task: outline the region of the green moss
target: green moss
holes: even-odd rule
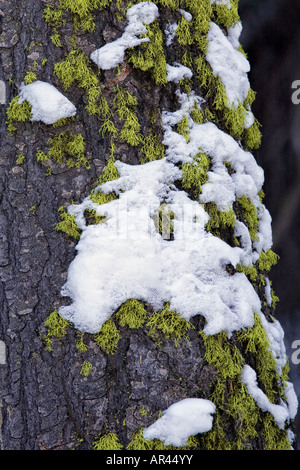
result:
[[[175,129],[176,132],[184,136],[187,142],[191,141],[190,140],[189,133],[189,124],[187,115],[185,115],[183,119],[179,122],[176,124]]]
[[[245,131],[245,135],[244,139],[245,143],[245,149],[248,150],[258,149],[260,147],[261,143],[262,135],[260,129],[261,126],[259,122],[258,122],[256,118],[254,124],[247,129]]]
[[[115,317],[120,325],[123,326],[127,325],[128,327],[133,329],[140,328],[144,325],[147,319],[147,313],[145,309],[143,304],[139,301],[135,299],[131,299],[126,301],[116,313]]]
[[[116,433],[107,433],[109,434],[104,435],[99,438],[95,439],[93,443],[93,449],[96,450],[121,450],[124,448],[123,447],[119,441],[118,437]]]
[[[27,85],[31,83],[32,83],[37,80],[37,78],[36,74],[32,71],[28,71],[25,76],[24,78],[24,82],[26,86]]]
[[[101,87],[98,76],[92,69],[88,59],[84,53],[76,49],[72,49],[65,57],[62,61],[55,64],[54,71],[60,80],[65,90],[68,89],[75,83],[86,92],[87,100],[86,110],[90,115],[94,115],[103,120],[106,125],[106,129],[102,128],[101,130],[102,134],[106,130],[114,133],[117,131],[113,128],[112,123],[108,124],[107,122],[111,116],[112,112],[106,100],[102,94]]]
[[[142,141],[142,137],[140,133],[140,126],[136,112],[136,108],[138,104],[138,101],[136,97],[131,95],[126,89],[123,89],[118,86],[116,86],[114,90],[115,92],[114,105],[115,105],[117,114],[120,120],[123,121],[123,126],[120,135],[121,139],[133,146],[139,145]]]
[[[59,215],[61,219],[61,223],[60,221],[55,227],[56,232],[57,231],[61,231],[68,235],[70,237],[76,240],[80,238],[81,234],[81,230],[79,229],[77,224],[75,220],[75,216],[70,214],[61,206],[58,210]]]
[[[167,71],[165,54],[163,45],[164,43],[164,36],[159,26],[159,21],[155,20],[154,22],[146,26],[147,32],[144,36],[149,38],[149,41],[143,43],[138,47],[132,48],[128,50],[128,62],[132,63],[133,67],[141,70],[150,72],[156,84],[161,85],[167,84]]]
[[[208,336],[201,330],[199,333],[204,343],[205,349],[205,355],[204,357],[207,362],[217,369],[220,376],[224,379],[229,378],[233,380],[241,376],[244,360],[242,355],[236,346],[229,341],[225,330],[216,335]]]
[[[231,236],[235,245],[238,245],[238,242],[234,235],[234,230],[235,222],[236,218],[235,213],[232,209],[222,211],[218,209],[216,204],[212,202],[204,204],[205,211],[209,214],[210,218],[205,227],[206,230],[210,232],[217,237],[222,238],[226,235],[227,237]]]
[[[19,153],[21,154],[17,154],[16,157],[16,164],[20,166],[23,164],[26,158],[23,154]]]
[[[236,266],[236,270],[239,272],[240,272],[244,273],[253,284],[257,282],[258,275],[257,270],[255,266],[251,264],[248,266],[246,266],[239,264]]]
[[[270,271],[273,266],[277,264],[279,257],[273,250],[269,249],[269,250],[261,252],[257,263],[260,270],[261,271],[267,273]]]
[[[238,0],[231,0],[231,6],[230,10],[225,4],[218,4],[214,3],[212,6],[213,12],[216,18],[216,22],[221,26],[227,29],[230,28],[236,24],[240,21],[240,19],[238,11]]]
[[[246,110],[243,105],[240,103],[235,109],[225,108],[223,111],[223,116],[224,122],[232,137],[237,138],[235,139],[240,140],[244,134],[245,128]]]
[[[93,366],[92,365],[89,361],[85,360],[82,365],[82,367],[80,373],[82,375],[86,377],[90,375]]]
[[[83,137],[81,134],[74,134],[69,131],[65,131],[61,133],[50,139],[50,147],[48,153],[48,158],[53,159],[56,163],[61,164],[66,163],[69,168],[76,167],[76,168],[85,167],[86,169],[90,169],[90,165],[88,161],[85,156],[85,145]]]
[[[186,446],[180,447],[175,447],[170,445],[166,447],[163,442],[157,439],[154,439],[150,441],[146,440],[143,435],[143,427],[138,432],[134,433],[132,437],[130,442],[126,448],[126,450],[153,450],[157,451],[162,450],[190,450],[196,448],[198,444],[197,440],[193,436],[189,437],[188,441]]]
[[[182,166],[182,187],[189,192],[194,199],[197,200],[202,190],[202,185],[206,183],[208,178],[207,173],[209,169],[210,165],[210,158],[205,154],[199,152],[192,163],[184,163]]]
[[[52,345],[53,337],[59,338],[63,338],[66,334],[68,328],[72,325],[66,320],[65,320],[59,315],[58,310],[54,310],[54,311],[50,313],[48,317],[44,323],[48,330],[47,335],[44,336],[45,347],[48,351],[52,351]]]
[[[176,30],[176,36],[179,44],[182,45],[189,45],[193,44],[194,40],[194,38],[192,30],[192,24],[186,20],[184,16],[183,15],[178,23],[178,26]]]
[[[115,354],[119,341],[121,337],[120,333],[112,319],[108,319],[103,325],[100,331],[94,335],[94,339],[97,345],[100,349],[108,354]]]
[[[189,330],[194,328],[192,324],[187,321],[182,317],[174,311],[170,311],[169,307],[169,303],[167,303],[164,309],[159,311],[154,311],[146,325],[149,329],[149,335],[155,339],[158,337],[158,332],[162,332],[166,338],[170,338],[174,341],[176,348],[182,339],[189,340],[187,333]]]
[[[84,335],[85,334],[77,330],[76,334],[76,338],[75,341],[76,347],[78,350],[82,352],[86,352],[88,350],[88,346],[84,343],[83,339]]]
[[[266,412],[262,423],[261,435],[264,441],[266,450],[291,450],[291,445],[288,439],[287,434],[285,430],[280,430],[276,424],[272,415]]]
[[[257,214],[257,210],[254,204],[246,196],[242,196],[236,200],[236,209],[238,212],[238,218],[242,217],[241,218],[243,222],[245,222],[248,228],[251,240],[253,241],[257,240],[257,235],[259,224],[258,216]]]
[[[43,162],[49,160],[49,158],[42,150],[38,150],[36,154],[36,160],[39,162]]]
[[[164,146],[161,142],[161,140],[157,134],[151,129],[150,130],[148,135],[144,140],[144,141],[143,145],[141,149],[143,155],[141,159],[141,163],[145,163],[151,161],[164,158],[165,154],[165,151]]]
[[[6,111],[7,119],[6,123],[9,135],[12,135],[16,128],[12,123],[30,121],[32,118],[31,110],[32,106],[26,101],[20,104],[18,103],[19,99],[19,96],[17,96],[12,99]]]

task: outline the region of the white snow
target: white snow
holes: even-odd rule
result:
[[[99,207],[87,197],[82,204],[69,207],[69,213],[74,214],[77,222],[83,233],[77,247],[78,254],[70,265],[67,282],[62,290],[62,295],[71,297],[73,304],[59,308],[61,316],[72,322],[79,330],[94,333],[100,330],[102,325],[127,299],[134,298],[148,302],[156,309],[162,309],[167,301],[171,308],[188,320],[194,315],[202,314],[207,322],[204,331],[208,334],[214,334],[224,330],[230,335],[234,330],[253,325],[253,313],[261,308],[258,296],[244,274],[238,272],[232,276],[226,272],[225,265],[231,263],[234,267],[244,255],[242,248],[233,248],[203,229],[209,217],[198,202],[190,200],[186,193],[175,188],[172,183],[181,177],[181,171],[165,158],[142,165],[128,165],[116,161],[120,178],[99,186],[104,193],[116,192],[119,198]],[[165,201],[175,214],[174,227],[174,240],[164,240],[155,228],[153,217]],[[83,214],[87,208],[95,209],[99,215],[107,216],[107,221],[98,225],[85,226]]]
[[[143,431],[143,435],[146,440],[158,439],[163,441],[165,446],[170,445],[181,447],[187,444],[188,437],[207,432],[212,428],[213,420],[213,415],[215,412],[215,405],[209,400],[197,398],[187,398],[173,404],[163,412],[163,416]]]
[[[266,412],[267,411],[271,413],[280,429],[284,429],[285,422],[290,418],[290,416],[286,406],[282,405],[272,404],[269,400],[265,393],[258,387],[257,380],[256,372],[248,365],[244,365],[241,380],[246,386],[249,393],[253,398],[262,411]]]
[[[218,5],[226,5],[228,9],[231,9],[232,8],[231,1],[229,0],[210,0],[210,4],[216,3]]]
[[[193,17],[192,18],[192,14],[183,9],[179,9],[180,12],[187,22],[191,22]]]
[[[228,28],[227,32],[228,36],[227,37],[229,41],[236,50],[239,48],[240,44],[239,39],[242,32],[242,24],[243,23],[239,22],[232,26],[233,27]]]
[[[126,49],[140,45],[144,42],[148,42],[150,38],[139,36],[147,33],[147,29],[144,24],[151,24],[159,15],[157,6],[151,2],[141,2],[128,9],[127,14],[128,23],[121,37],[92,52],[90,56],[91,60],[101,69],[106,70],[113,68],[117,66],[124,61],[124,56]]]
[[[169,46],[171,45],[176,34],[176,31],[178,27],[178,24],[176,23],[169,23],[166,27],[165,32],[164,30],[166,37],[166,45]]]
[[[219,76],[225,88],[227,97],[229,101],[229,107],[236,108],[239,103],[243,103],[247,96],[250,88],[250,86],[247,74],[250,70],[250,66],[248,61],[245,56],[234,47],[236,44],[233,45],[225,35],[217,24],[211,22],[208,33],[208,50],[206,56],[207,60],[211,66],[214,74]],[[232,37],[236,38],[235,31]]]
[[[175,63],[172,65],[167,64],[167,80],[168,82],[172,81],[175,83],[179,83],[183,78],[187,78],[189,79],[191,78],[193,74],[191,70],[187,67],[177,62],[173,62]]]
[[[250,263],[252,259],[251,242],[247,227],[241,222],[236,224],[235,232],[241,236],[242,248],[232,247],[203,229],[209,218],[200,202],[215,201],[220,209],[229,209],[237,196],[247,194],[258,205],[260,201],[257,195],[263,181],[263,173],[251,154],[242,150],[234,139],[220,130],[212,123],[199,125],[194,123],[189,114],[195,102],[201,107],[203,100],[192,92],[188,95],[177,93],[181,108],[174,112],[164,112],[162,116],[165,132],[166,158],[142,165],[127,165],[120,162],[116,163],[120,178],[106,183],[98,187],[106,194],[114,192],[119,198],[100,206],[87,198],[79,205],[73,205],[68,209],[83,232],[77,247],[78,254],[70,265],[67,281],[61,293],[71,298],[73,303],[60,309],[61,315],[73,323],[79,330],[93,333],[99,331],[102,325],[127,299],[134,298],[150,303],[155,309],[162,309],[166,301],[170,303],[170,308],[188,320],[197,313],[205,317],[206,323],[204,331],[208,334],[215,334],[225,329],[229,337],[233,331],[252,326],[254,312],[260,312],[261,303],[254,289],[243,273],[228,274],[225,268],[226,264]],[[201,149],[212,158],[212,169],[209,173],[209,181],[205,184],[199,202],[191,200],[186,192],[178,190],[173,183],[183,177],[177,163],[191,162]],[[167,203],[170,210],[174,212],[174,240],[166,240],[156,231],[153,218],[163,203]],[[99,215],[107,216],[106,222],[98,225],[85,226],[84,212],[87,208],[96,210]],[[174,131],[173,127],[186,115],[189,119],[190,142]],[[230,162],[235,171],[233,175],[229,175],[223,162]],[[262,246],[264,237],[263,231],[260,235]]]
[[[23,82],[20,87],[20,91],[18,103],[20,104],[27,100],[32,106],[32,121],[41,121],[47,124],[53,124],[62,118],[73,117],[76,113],[76,108],[59,90],[49,83],[38,80],[34,82],[26,85]]]

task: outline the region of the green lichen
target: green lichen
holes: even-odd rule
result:
[[[174,311],[171,312],[169,303],[167,303],[164,309],[159,311],[154,311],[146,325],[149,330],[149,334],[153,339],[158,340],[158,334],[159,332],[163,333],[166,338],[170,338],[174,341],[176,348],[182,339],[189,340],[188,331],[194,328],[192,324],[186,320],[181,316]]]
[[[235,200],[235,208],[238,214],[238,218],[241,218],[242,221],[245,222],[248,228],[251,240],[254,241],[258,239],[258,234],[259,221],[256,208],[254,204],[245,195]]]
[[[212,6],[213,14],[215,15],[216,21],[219,25],[226,29],[230,28],[236,24],[240,21],[240,19],[238,11],[238,0],[231,0],[231,8],[229,8],[224,4],[220,4],[214,3]]]
[[[85,377],[89,376],[89,375],[91,372],[93,366],[92,365],[89,361],[85,360],[82,365],[80,373],[82,375]]]
[[[148,71],[152,76],[156,84],[161,85],[167,85],[167,71],[165,54],[163,44],[164,46],[164,36],[159,26],[159,21],[155,20],[154,22],[146,26],[148,32],[143,36],[149,38],[149,41],[143,43],[137,47],[128,49],[128,62],[132,63],[133,67],[144,71]]]
[[[140,161],[142,163],[144,163],[164,158],[165,154],[165,151],[164,146],[161,142],[161,140],[157,134],[151,129],[150,130],[148,136],[144,138],[144,142],[142,147],[141,150],[143,154],[143,155]]]
[[[75,167],[77,168],[84,167],[89,170],[90,166],[88,161],[85,156],[85,143],[82,134],[74,134],[68,130],[61,133],[50,139],[50,147],[48,151],[47,157],[55,161],[56,163],[61,164],[65,163],[70,168]]]
[[[277,264],[279,257],[273,250],[269,249],[269,250],[261,252],[257,263],[259,268],[261,272],[267,273],[270,271],[273,266]]]
[[[66,334],[68,328],[72,325],[68,321],[62,318],[59,314],[57,309],[50,313],[48,317],[44,323],[48,330],[47,335],[45,335],[43,339],[44,339],[45,347],[48,351],[52,351],[53,337],[58,338],[63,338]]]
[[[20,166],[23,164],[26,158],[23,154],[20,153],[16,155],[16,164]]]
[[[138,451],[147,450],[153,450],[157,451],[168,450],[191,450],[196,448],[198,444],[197,440],[194,436],[190,436],[186,446],[179,447],[171,446],[172,445],[165,446],[163,442],[157,439],[154,439],[150,441],[146,440],[143,435],[143,427],[140,430],[133,434],[130,443],[127,445],[126,450],[140,450]]]
[[[26,101],[20,104],[18,103],[19,99],[19,96],[17,96],[12,99],[6,111],[7,119],[6,123],[9,135],[13,135],[13,133],[16,129],[13,123],[30,121],[32,118],[31,110],[32,106]]]
[[[192,163],[184,163],[182,166],[182,187],[189,192],[190,196],[197,201],[202,190],[202,185],[206,183],[208,179],[207,173],[209,169],[210,165],[210,160],[208,156],[201,152],[197,154]]]
[[[100,331],[93,336],[96,343],[99,348],[103,351],[108,354],[113,354],[117,351],[118,343],[121,337],[120,333],[112,319],[111,318],[105,322],[102,327]]]
[[[94,450],[103,450],[101,451],[110,450],[122,450],[123,448],[122,444],[119,441],[118,437],[116,433],[109,433],[107,434],[95,439],[92,446]]]
[[[32,83],[37,80],[37,78],[36,74],[32,71],[28,71],[25,76],[24,79],[24,84],[27,85]]]
[[[227,238],[227,241],[234,245],[234,246],[238,246],[239,244],[234,234],[234,229],[236,218],[235,213],[233,209],[223,210],[222,211],[218,209],[216,204],[212,202],[203,204],[206,211],[210,217],[205,227],[206,230],[216,236],[222,239]]]
[[[184,136],[187,142],[191,141],[190,140],[189,133],[189,124],[187,115],[185,115],[183,119],[179,122],[176,124],[175,129],[176,132]]]
[[[59,215],[62,221],[55,225],[55,230],[57,231],[61,231],[63,232],[70,237],[76,240],[79,240],[81,235],[81,231],[78,226],[75,219],[75,216],[70,214],[65,210],[63,206],[61,206],[58,210]]]
[[[131,95],[125,88],[121,88],[117,85],[114,89],[115,95],[113,103],[115,107],[117,115],[122,122],[123,120],[123,124],[120,135],[121,139],[133,146],[139,145],[142,141],[142,137],[140,133],[140,126],[137,115],[136,110],[138,103],[137,97]]]
[[[127,326],[132,329],[142,328],[147,319],[147,313],[143,304],[139,301],[135,299],[130,299],[125,302],[116,313],[115,317],[120,325],[121,327]]]

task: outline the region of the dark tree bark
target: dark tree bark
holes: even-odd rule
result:
[[[144,440],[140,431],[159,419],[160,413],[174,403],[187,398],[210,400],[216,405],[213,429],[198,436],[187,445],[196,449],[286,449],[293,444],[291,418],[280,430],[271,413],[259,407],[241,380],[242,367],[246,364],[256,371],[260,388],[274,406],[289,402],[285,394],[286,369],[279,375],[260,322],[242,331],[235,331],[231,337],[222,332],[211,336],[204,334],[205,318],[198,314],[183,325],[175,318],[185,333],[177,338],[172,314],[163,319],[165,328],[156,328],[153,334],[150,325],[155,313],[152,306],[141,302],[148,320],[139,328],[121,322],[116,314],[111,317],[114,327],[107,336],[113,344],[112,332],[116,330],[119,337],[116,348],[100,347],[94,334],[79,331],[56,315],[49,316],[68,301],[60,295],[66,281],[68,269],[76,254],[77,239],[70,237],[70,218],[59,208],[81,203],[93,190],[100,175],[104,175],[113,147],[115,160],[134,165],[162,157],[164,131],[161,112],[178,110],[177,85],[167,81],[160,68],[161,63],[181,62],[183,55],[196,77],[197,58],[204,57],[206,35],[193,22],[183,21],[179,8],[209,11],[211,21],[217,22],[227,36],[226,26],[237,21],[226,6],[210,5],[210,1],[186,2],[158,2],[159,18],[149,33],[150,41],[161,37],[151,52],[139,45],[144,66],[137,66],[136,48],[126,51],[124,61],[117,67],[102,71],[89,59],[91,52],[120,37],[127,25],[126,2],[68,1],[17,1],[1,2],[0,71],[5,87],[1,102],[1,246],[0,251],[1,293],[0,355],[1,387],[1,446],[2,450],[85,449],[163,449],[163,442]],[[10,112],[22,82],[29,83],[37,79],[52,83],[74,103],[77,109],[76,116],[54,126],[28,120],[21,122]],[[197,79],[181,81],[181,92],[190,92],[190,87],[207,102],[202,120],[214,122],[244,148],[252,152],[259,139],[257,129],[237,131],[223,107],[216,106],[217,82],[205,75],[205,68],[200,69]],[[241,270],[252,284],[261,302],[261,313],[270,325],[275,314],[274,305],[266,301],[265,281],[270,269],[258,261],[254,271]],[[230,245],[238,246],[231,223],[221,221],[220,214],[209,201],[205,206],[213,222],[206,230]],[[130,121],[128,134],[122,133],[126,119],[119,114],[117,90],[127,91],[134,98],[127,106],[128,115],[138,117],[138,128]],[[236,216],[251,231],[251,208],[235,200],[234,208]],[[166,47],[164,32],[168,24],[181,21],[181,28],[171,48]],[[84,154],[78,166],[78,155],[67,147],[74,136],[83,136]],[[199,175],[190,186],[176,181],[178,190],[185,189],[193,200],[198,198]],[[154,135],[156,144],[147,152],[145,146],[150,135]],[[66,57],[76,57],[75,65],[66,71]],[[55,153],[55,142],[63,133],[65,139]],[[237,267],[227,265],[228,276],[237,274]],[[236,1],[232,1],[232,14],[236,11]],[[66,223],[56,230],[63,217]],[[105,112],[104,101],[112,112]],[[41,150],[44,157],[37,158]]]

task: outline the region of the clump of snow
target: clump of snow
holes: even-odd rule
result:
[[[116,162],[120,178],[103,184],[98,188],[105,193],[115,192],[119,198],[99,206],[86,197],[82,204],[69,207],[69,213],[75,215],[76,221],[83,232],[77,247],[78,254],[70,265],[67,282],[62,290],[62,295],[70,297],[73,301],[72,305],[60,307],[60,315],[72,322],[79,330],[94,333],[100,330],[102,325],[127,299],[134,298],[150,303],[157,310],[162,309],[166,302],[170,302],[170,308],[187,320],[200,313],[207,321],[204,331],[208,334],[215,334],[225,329],[229,336],[232,332],[246,326],[253,326],[253,313],[261,308],[259,298],[243,273],[227,274],[225,266],[230,263],[235,266],[242,260],[243,250],[237,247],[231,247],[218,238],[205,231],[204,227],[208,220],[208,215],[198,201],[192,201],[184,191],[177,190],[173,183],[181,178],[181,172],[178,167],[164,159],[142,165],[128,165]],[[162,204],[166,202],[175,216],[173,223],[173,240],[166,240],[156,231],[153,218]],[[106,222],[97,225],[85,226],[84,213],[87,208],[96,210],[97,214],[106,217]]]
[[[73,117],[76,113],[76,107],[59,91],[52,85],[46,82],[36,80],[38,81],[25,85],[23,82],[20,87],[20,91],[18,103],[20,104],[27,100],[31,105],[32,121],[41,121],[47,124],[53,124],[63,118]]]
[[[208,33],[208,50],[206,56],[207,61],[211,66],[214,74],[219,76],[225,88],[227,97],[229,101],[229,106],[237,107],[239,103],[243,103],[247,96],[250,88],[250,86],[247,74],[250,70],[250,66],[248,61],[244,55],[235,48],[225,35],[217,24],[211,22]]]
[[[298,400],[297,396],[295,392],[294,386],[291,382],[287,381],[285,387],[285,394],[287,401],[287,405],[289,413],[290,419],[294,420],[296,416],[298,411]]]
[[[226,5],[228,9],[231,9],[232,8],[231,1],[229,0],[210,0],[210,4],[212,5],[214,3],[218,5]]]
[[[253,398],[262,411],[266,412],[267,411],[271,413],[280,429],[284,429],[285,422],[290,418],[290,416],[286,406],[282,405],[272,404],[269,400],[265,393],[259,388],[257,382],[257,378],[255,370],[248,365],[244,365],[241,380],[246,386],[249,393]]]
[[[213,415],[215,412],[215,405],[209,400],[197,398],[187,398],[171,405],[168,409],[163,412],[163,416],[143,431],[143,435],[146,440],[158,439],[164,442],[164,446],[171,445],[180,447],[186,445],[189,437],[202,433],[208,432],[212,428],[213,420]]]
[[[144,42],[148,42],[150,38],[144,37],[142,38],[139,36],[147,33],[147,29],[144,24],[151,24],[159,15],[157,6],[151,2],[141,2],[128,9],[127,14],[128,23],[121,37],[92,52],[90,56],[91,60],[101,69],[106,70],[113,68],[117,66],[124,61],[124,56],[126,49],[140,45]]]
[[[170,308],[188,320],[195,315],[201,314],[206,319],[205,334],[215,334],[223,330],[230,336],[233,331],[252,326],[254,312],[259,312],[261,307],[260,301],[252,285],[243,273],[227,274],[226,265],[252,262],[251,240],[247,227],[237,220],[235,231],[241,237],[242,247],[232,247],[204,230],[209,217],[199,202],[214,201],[221,210],[230,208],[236,198],[246,193],[257,205],[261,204],[257,194],[263,182],[263,174],[250,153],[242,150],[235,140],[211,123],[195,124],[189,114],[195,103],[200,107],[204,100],[192,92],[188,95],[177,93],[181,108],[174,112],[164,112],[162,117],[165,131],[163,143],[167,146],[165,158],[142,165],[128,165],[116,161],[120,178],[103,184],[98,188],[106,194],[114,192],[119,198],[99,206],[87,198],[79,205],[72,206],[68,209],[83,232],[77,247],[78,254],[70,266],[67,281],[61,294],[71,298],[73,303],[60,309],[61,315],[73,323],[79,330],[93,333],[99,331],[103,323],[128,299],[134,298],[150,303],[156,309],[162,309],[166,302],[170,302]],[[212,166],[207,183],[203,185],[199,201],[192,201],[186,192],[176,188],[174,183],[183,177],[177,163],[191,162],[200,150],[206,152],[212,160]],[[173,227],[173,240],[166,240],[156,231],[153,219],[164,202],[174,214]],[[106,218],[106,222],[97,225],[86,226],[84,215],[85,209],[91,209]],[[175,132],[173,128],[184,116],[188,116],[190,141]],[[229,162],[236,172],[230,176],[223,162]],[[265,235],[262,231],[260,235],[262,247]]]
[[[239,48],[240,44],[239,40],[242,32],[242,24],[243,23],[239,22],[232,26],[233,27],[228,28],[227,32],[228,36],[227,37],[229,41],[236,50]]]
[[[192,14],[183,9],[179,9],[180,12],[187,22],[191,22],[193,17],[192,18]]]
[[[175,64],[171,65],[167,64],[167,80],[168,82],[172,81],[175,83],[179,83],[183,78],[187,78],[189,79],[191,78],[193,74],[191,70],[187,67],[179,63],[175,62],[173,63]]]
[[[169,23],[166,27],[165,31],[166,39],[166,45],[169,46],[171,45],[176,34],[176,31],[178,27],[178,24],[176,23]]]
[[[244,265],[257,261],[257,254],[263,250],[267,251],[272,245],[271,215],[262,203],[258,194],[264,184],[264,173],[262,169],[257,163],[251,153],[243,150],[235,139],[221,130],[213,123],[198,124],[193,121],[190,114],[195,103],[200,107],[204,100],[193,92],[188,96],[183,93],[177,92],[180,108],[174,112],[164,111],[162,117],[165,132],[163,143],[167,146],[166,153],[168,160],[177,163],[192,162],[200,150],[208,155],[212,162],[212,167],[208,174],[208,181],[202,185],[202,192],[199,199],[199,203],[214,202],[220,210],[228,210],[232,208],[234,200],[244,195],[249,198],[256,207],[259,221],[257,240],[252,244],[247,227],[241,221],[236,223],[236,236],[240,236],[245,253]],[[189,141],[175,131],[175,127],[185,116],[188,120]],[[235,172],[230,175],[225,163],[229,163]],[[252,251],[253,246],[257,251]]]

